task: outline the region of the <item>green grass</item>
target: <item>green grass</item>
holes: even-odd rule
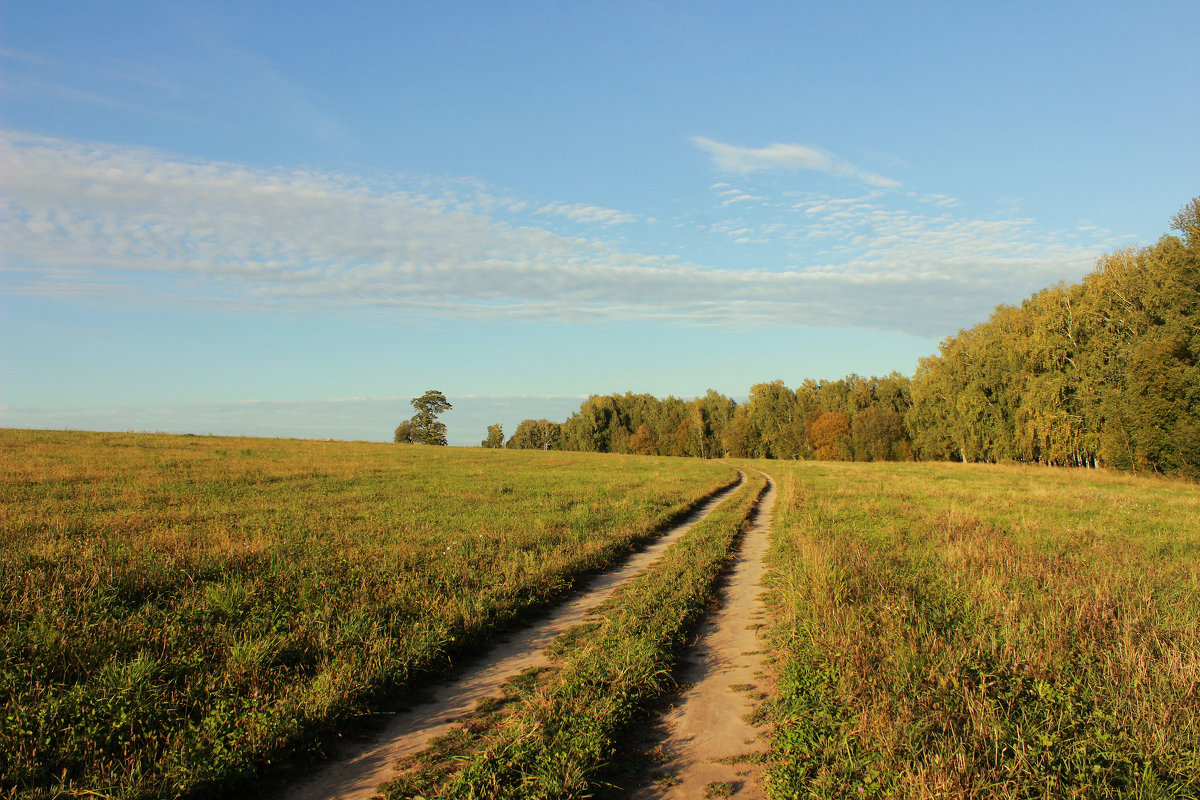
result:
[[[283,761],[321,750],[328,734],[380,705],[403,703],[421,682],[531,609],[562,596],[577,577],[610,564],[733,476],[727,466],[690,460],[365,444],[124,434],[0,431],[0,796],[43,798],[97,794],[125,798],[218,795],[239,791]],[[1200,490],[1193,484],[1099,472],[992,466],[762,462],[779,480],[769,582],[771,656],[780,672],[768,788],[774,797],[1200,797]],[[517,684],[462,742],[431,788],[453,797],[566,797],[596,792],[618,740],[643,705],[672,685],[671,667],[685,632],[700,616],[757,489],[748,487],[685,537],[654,568],[621,590],[594,620],[562,640],[559,666]]]
[[[734,476],[727,466],[688,460],[327,442],[124,434],[0,431],[0,793],[35,798],[96,793],[123,798],[224,794],[299,753],[321,750],[323,734],[383,702],[402,702],[417,678],[446,669],[452,658],[533,607],[562,596],[578,576],[610,564]]]
[[[408,797],[547,799],[593,796],[601,787],[619,738],[648,703],[674,687],[672,671],[692,627],[700,619],[715,596],[715,581],[723,569],[765,487],[765,481],[755,473],[740,490],[681,538],[650,569],[619,589],[595,614],[592,620],[564,634],[554,646],[559,668],[547,674],[467,752],[458,754],[461,765],[456,772],[408,775],[388,786],[384,795],[392,800]]]
[[[1138,797],[1199,797],[1200,789],[1200,492],[1194,484],[1079,470],[949,465],[845,465],[840,464],[770,464],[780,483],[772,550],[772,638],[780,672],[769,788],[775,798],[822,797]]]

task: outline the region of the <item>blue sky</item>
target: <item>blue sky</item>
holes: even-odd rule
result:
[[[587,394],[632,391],[689,397],[711,389],[743,397],[754,382],[911,372],[940,340],[1045,286],[1082,277],[1103,251],[1152,242],[1200,187],[1200,6],[1194,3],[312,3],[4,2],[0,6],[0,192],[0,425],[384,440],[412,411],[408,399],[437,387],[456,405],[445,417],[453,444],[477,444],[493,421],[510,433],[522,417],[565,418]]]

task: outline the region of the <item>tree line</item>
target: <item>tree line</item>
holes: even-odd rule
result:
[[[1078,284],[1049,287],[1024,301],[1020,306],[999,306],[987,321],[942,342],[939,354],[921,360],[912,383],[912,407],[905,417],[915,453],[919,458],[973,461],[1012,461],[1075,466],[1104,466],[1200,476],[1200,198],[1195,198],[1171,220],[1177,235],[1164,235],[1154,246],[1122,249],[1102,257],[1094,270]]]
[[[740,403],[711,389],[702,397],[689,400],[632,393],[591,396],[563,423],[531,419],[522,421],[505,446],[520,449],[553,449],[693,457],[816,458],[855,460],[893,460],[913,457],[903,428],[903,414],[909,403],[909,379],[896,374],[880,379],[854,376],[836,381],[806,381],[794,391],[779,381],[754,385],[746,402]]]
[[[492,425],[483,446],[702,457],[809,458],[836,460],[958,460],[970,462],[1018,462],[1155,471],[1200,477],[1200,198],[1194,198],[1172,220],[1173,231],[1150,247],[1122,249],[1102,257],[1093,271],[1076,284],[1061,284],[1042,290],[1016,306],[1000,305],[988,320],[944,340],[936,354],[920,360],[915,376],[848,377],[833,381],[806,380],[793,390],[780,381],[754,385],[743,404],[714,391],[690,400],[630,393],[590,396],[565,423],[526,419],[506,442],[499,425]]]

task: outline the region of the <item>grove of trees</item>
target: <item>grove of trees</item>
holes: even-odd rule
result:
[[[1095,270],[1078,284],[1054,286],[1031,296],[1018,307],[1000,306],[989,320],[944,341],[938,355],[921,360],[913,382],[913,405],[906,418],[918,458],[954,458],[966,461],[1014,461],[1157,471],[1200,477],[1200,198],[1193,199],[1171,221],[1179,236],[1165,235],[1153,247],[1123,249],[1101,258]]]
[[[912,379],[895,373],[881,378],[852,375],[836,381],[805,381],[793,391],[779,381],[754,385],[743,404],[711,390],[692,400],[633,393],[591,396],[565,423],[525,419],[505,446],[512,448],[554,449],[701,457],[809,458],[866,461],[923,459],[1098,466],[1200,476],[1200,198],[1194,198],[1171,221],[1176,235],[1164,235],[1154,246],[1124,249],[1100,258],[1095,270],[1076,285],[1060,284],[1038,292],[1018,306],[999,306],[988,320],[942,341],[938,353],[921,360]]]

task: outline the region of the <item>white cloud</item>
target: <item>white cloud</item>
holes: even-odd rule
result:
[[[595,224],[607,226],[611,225],[636,222],[638,218],[631,214],[607,208],[591,205],[579,204],[551,203],[540,208],[537,213],[562,216],[576,222]]]
[[[742,174],[771,169],[797,169],[812,170],[849,178],[880,188],[896,188],[901,185],[898,181],[862,169],[820,149],[798,144],[773,144],[760,148],[753,148],[727,144],[699,136],[694,136],[690,138],[694,145],[708,154],[713,164],[718,170]]]
[[[4,290],[16,294],[315,313],[362,312],[453,318],[588,320],[667,319],[703,324],[847,325],[939,337],[981,319],[1000,301],[1010,302],[1065,277],[1078,277],[1092,265],[1098,249],[1037,234],[1032,220],[971,220],[938,208],[933,218],[889,205],[875,192],[857,197],[810,196],[769,209],[775,218],[713,218],[705,234],[738,245],[738,263],[753,265],[764,248],[795,252],[792,268],[717,268],[679,258],[624,250],[598,237],[621,213],[584,205],[529,203],[468,179],[376,179],[307,170],[263,170],[230,163],[188,161],[147,150],[9,134],[0,141],[5,168],[0,230],[7,261]],[[571,214],[589,235],[562,236],[537,225],[538,213]]]
[[[763,202],[766,198],[759,196],[750,194],[724,183],[714,184],[713,188],[717,190],[717,195],[722,198],[721,205],[727,207],[738,203],[753,202]]]
[[[910,193],[910,196],[915,197],[922,202],[936,205],[941,207],[952,208],[959,205],[959,200],[948,195],[935,193],[918,196],[916,193]]]

